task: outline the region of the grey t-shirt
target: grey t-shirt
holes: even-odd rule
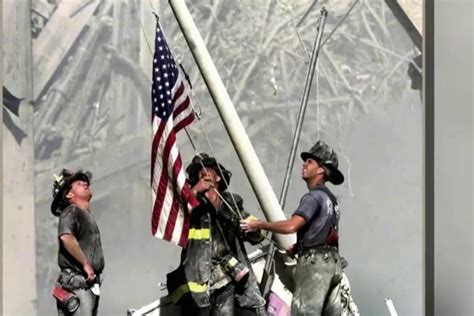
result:
[[[316,187],[307,193],[301,198],[299,206],[293,215],[298,215],[304,218],[306,222],[302,229],[298,231],[297,236],[298,242],[302,244],[305,248],[324,245],[332,224],[337,223],[338,219],[337,215],[338,207],[337,202],[334,206],[329,195],[320,188]],[[332,216],[336,216],[335,220]]]
[[[92,266],[96,274],[100,274],[104,268],[104,259],[99,229],[94,219],[89,211],[80,208],[74,205],[70,205],[60,212],[58,230],[58,238],[62,235],[67,234],[71,234],[75,236],[83,253]],[[83,273],[82,265],[66,250],[62,242],[59,242],[58,264],[61,269],[69,268],[79,273]]]

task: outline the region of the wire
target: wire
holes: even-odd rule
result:
[[[140,28],[143,34],[143,36],[148,47],[150,53],[153,59],[153,52],[151,48],[151,46],[147,38],[147,36],[141,20],[140,18],[139,11],[140,11],[138,6],[136,0],[133,1],[136,8],[138,23],[139,21]],[[150,6],[151,4],[151,0],[150,1]],[[155,16],[157,16],[156,14],[155,12]]]
[[[322,48],[324,45],[330,38],[349,15],[350,13],[358,2],[359,2],[359,0],[355,0],[344,16],[340,19],[336,25],[329,34],[322,42],[320,46]]]
[[[200,102],[198,98],[195,94],[193,89],[191,87],[191,95],[196,101],[200,110],[198,114],[195,109],[191,101],[191,105],[196,116],[198,120],[200,128],[205,137],[206,141],[209,146],[212,155],[216,161],[220,174],[222,175],[224,174],[220,164],[216,158],[216,155],[208,134],[202,123],[201,119],[202,115],[202,110]],[[137,18],[139,22],[140,28],[142,32],[148,47],[151,56],[153,59],[154,54],[150,44],[147,38],[146,33],[139,15],[139,8],[137,4],[136,0],[133,1],[135,5],[137,13]],[[187,128],[185,128],[186,134],[196,155],[201,158],[201,164],[204,170],[206,170],[202,162],[202,156],[198,153],[195,145]],[[152,12],[156,18],[156,22],[160,28],[162,33],[165,38],[167,38],[159,20],[159,17],[150,0],[150,6]],[[233,208],[225,201],[220,193],[216,190],[220,198],[226,205],[231,211],[235,212]],[[234,196],[231,192],[232,201],[236,210],[238,210],[238,206]],[[173,49],[169,44],[170,52],[174,59],[176,60],[176,54]],[[230,187],[230,185],[226,178],[223,175],[221,180],[225,182],[226,187]],[[238,216],[242,219],[240,212],[239,212]]]

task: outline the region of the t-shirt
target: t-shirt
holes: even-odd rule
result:
[[[70,205],[60,212],[58,230],[58,238],[65,234],[71,234],[75,236],[83,253],[92,266],[96,274],[100,274],[104,268],[104,257],[101,242],[99,229],[94,219],[89,211],[80,208],[74,205]],[[79,273],[83,273],[82,265],[66,250],[61,240],[59,243],[58,264],[61,269],[69,268]]]
[[[324,191],[319,186],[306,193],[301,199],[297,210],[292,214],[301,216],[305,219],[306,223],[298,232],[297,235],[298,242],[302,244],[305,248],[324,245],[332,224],[337,224],[338,216],[338,204],[334,205],[328,193]],[[337,200],[333,198],[335,202]],[[337,218],[333,218],[334,215]]]

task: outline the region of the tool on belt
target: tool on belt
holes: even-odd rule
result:
[[[65,309],[70,313],[74,313],[79,307],[80,305],[80,301],[78,297],[73,293],[66,290],[61,286],[60,285],[56,285],[53,289],[52,294],[63,307]]]
[[[60,273],[56,284],[53,289],[52,294],[63,307],[65,309],[69,312],[72,313],[78,309],[80,305],[80,299],[73,291],[80,289],[85,289],[90,288],[93,293],[98,297],[100,293],[100,285],[99,287],[100,277],[96,275],[96,279],[93,284],[87,282],[87,281],[83,275],[77,273],[70,269],[63,269]]]

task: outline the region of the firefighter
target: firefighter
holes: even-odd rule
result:
[[[243,208],[243,199],[238,195],[226,191],[231,177],[231,172],[226,169],[213,158],[203,152],[195,156],[186,170],[192,193],[198,198],[200,204],[192,210],[187,246],[183,249],[180,267],[169,275],[167,282],[172,301],[181,305],[183,315],[265,315],[265,301],[261,295],[244,246],[244,240],[257,245],[264,237],[258,232],[243,234],[239,226],[240,219],[251,217]]]
[[[337,199],[326,186],[327,181],[337,185],[343,183],[344,177],[338,168],[338,159],[336,154],[325,142],[319,141],[308,151],[300,154],[303,161],[302,170],[302,178],[306,182],[309,192],[303,195],[298,206],[291,219],[277,222],[270,222],[246,219],[241,221],[241,227],[243,231],[248,232],[256,231],[260,229],[282,234],[297,233],[297,243],[294,250],[298,256],[295,272],[295,290],[293,294],[291,311],[293,315],[341,315],[341,307],[340,294],[342,275],[341,259],[338,249],[338,234],[339,210]]]
[[[59,249],[58,256],[58,263],[61,270],[55,287],[52,294],[57,300],[58,315],[97,315],[100,295],[101,274],[104,268],[104,258],[98,225],[93,217],[89,204],[92,197],[92,193],[89,187],[92,174],[80,170],[76,172],[64,169],[56,176],[53,186],[53,201],[51,207],[51,211],[55,216],[59,217],[58,232]]]

